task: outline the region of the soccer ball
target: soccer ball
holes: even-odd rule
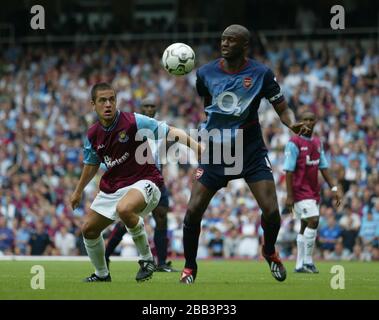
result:
[[[191,47],[183,43],[174,43],[165,49],[162,58],[162,65],[170,74],[178,76],[187,74],[193,70],[195,63],[195,54]]]

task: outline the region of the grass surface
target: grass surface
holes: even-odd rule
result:
[[[137,262],[111,262],[112,283],[84,283],[80,281],[93,272],[90,262],[0,261],[0,300],[29,299],[33,300],[54,299],[94,299],[161,300],[193,300],[212,299],[227,300],[240,299],[244,300],[265,299],[379,299],[379,263],[341,262],[320,262],[316,264],[321,274],[293,274],[294,262],[285,262],[288,274],[287,280],[282,283],[278,282],[271,276],[268,266],[265,262],[245,261],[200,261],[198,276],[195,284],[189,286],[178,283],[179,273],[155,273],[150,281],[137,284],[134,278],[138,268]],[[337,264],[343,266],[345,271],[345,290],[333,290],[330,285],[332,277],[331,268]],[[32,275],[31,270],[33,265],[42,265],[45,270],[45,290],[32,290],[31,285]],[[174,266],[180,269],[183,265],[183,261],[174,261]]]

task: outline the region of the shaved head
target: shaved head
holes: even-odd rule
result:
[[[305,110],[300,114],[300,118],[303,119],[312,119],[317,120],[316,114],[312,111],[308,109],[306,110]]]
[[[246,41],[249,42],[250,40],[251,34],[249,30],[245,27],[241,25],[235,24],[229,26],[224,30],[223,34],[232,35],[238,36],[242,38]]]

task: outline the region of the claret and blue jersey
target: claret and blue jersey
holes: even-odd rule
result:
[[[97,165],[101,163],[105,163],[107,170],[102,177],[100,184],[100,190],[106,193],[114,193],[119,189],[133,184],[138,181],[145,179],[150,180],[160,187],[163,185],[163,179],[160,172],[156,166],[149,147],[145,148],[149,154],[146,156],[151,159],[147,162],[141,163],[136,159],[137,149],[144,143],[148,144],[138,134],[139,130],[144,129],[149,131],[156,140],[168,134],[169,128],[166,123],[135,113],[123,112],[118,111],[112,126],[105,128],[98,122],[89,128],[84,144],[84,164]]]
[[[328,169],[328,164],[322,144],[318,137],[309,138],[304,136],[293,136],[287,144],[285,150],[285,155],[284,170],[293,173],[293,182],[292,180],[294,198],[295,202],[311,199],[316,200],[318,203],[320,200],[320,186],[318,180],[318,173],[319,169]]]

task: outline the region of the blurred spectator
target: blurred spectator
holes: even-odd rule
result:
[[[223,257],[224,247],[224,241],[221,232],[217,229],[215,229],[214,232],[214,237],[209,241],[208,245],[209,255],[212,257],[220,258]]]
[[[366,216],[362,220],[362,222],[361,227],[359,232],[359,236],[363,244],[363,245],[367,245],[372,244],[376,237],[377,237],[378,227],[378,222],[373,219],[373,216],[371,212],[368,212]]]
[[[0,255],[8,255],[12,253],[14,242],[14,237],[13,230],[7,226],[6,220],[4,216],[0,215]]]
[[[289,217],[284,219],[285,220],[292,219],[288,221],[289,222],[284,221],[278,235],[277,243],[278,243],[280,250],[280,255],[284,258],[293,258],[294,256],[294,251],[296,247],[296,243],[297,235],[298,234],[295,229],[295,223],[296,221],[290,217]]]
[[[323,251],[324,257],[328,255],[331,251],[333,251],[338,240],[341,234],[341,230],[339,226],[338,226],[334,217],[335,216],[330,216],[327,221],[327,226],[320,229],[319,236],[320,249]]]
[[[60,255],[67,256],[74,255],[76,246],[76,240],[74,234],[68,232],[67,228],[63,225],[56,234],[54,240],[55,248],[59,250]]]
[[[257,258],[259,253],[259,247],[258,224],[257,215],[253,213],[243,218],[247,218],[242,224],[241,229],[242,227],[241,234],[241,241],[238,248],[238,252],[239,256],[244,257],[253,258]]]
[[[37,221],[36,224],[35,231],[31,234],[29,242],[29,254],[32,255],[47,255],[51,252],[52,246],[52,242],[48,234],[45,230],[45,227],[43,222],[41,221]]]
[[[234,227],[231,227],[227,234],[226,234],[224,242],[224,257],[226,258],[230,258],[237,257],[238,255],[238,247],[240,243],[240,236],[237,228],[233,226]]]
[[[326,260],[335,260],[333,261],[345,260],[349,259],[349,252],[344,250],[342,242],[338,241],[335,243],[334,250],[332,251],[326,250],[324,254],[325,261]]]
[[[30,231],[28,226],[25,220],[21,220],[20,225],[16,232],[15,243],[15,254],[18,255],[26,255],[28,251],[28,245],[30,238]]]

